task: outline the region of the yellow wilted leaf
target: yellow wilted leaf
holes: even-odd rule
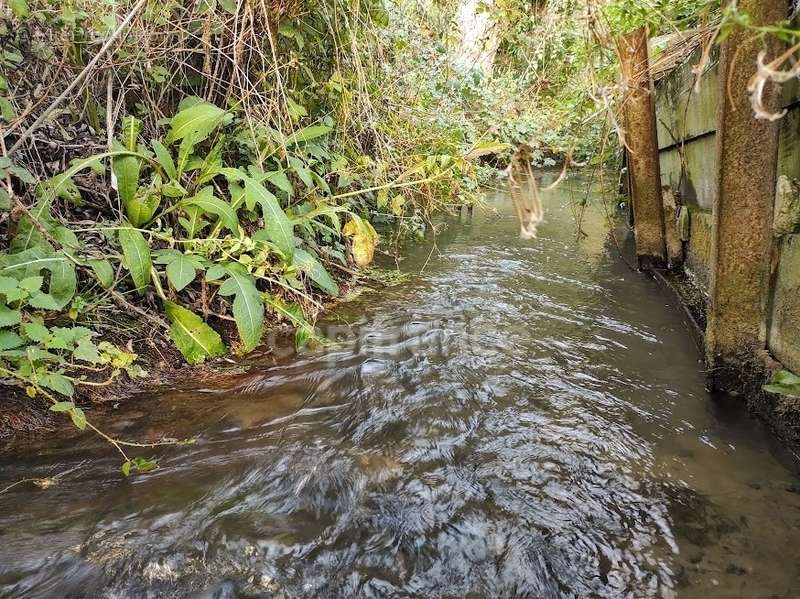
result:
[[[356,264],[360,267],[366,267],[371,263],[374,257],[374,251],[380,237],[370,223],[362,219],[356,215],[351,215],[352,219],[345,225],[342,231],[343,235],[353,238],[352,243],[352,251]]]

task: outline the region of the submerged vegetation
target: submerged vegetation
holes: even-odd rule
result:
[[[747,27],[747,17],[714,4],[693,0],[647,4],[625,0],[603,2],[495,0],[466,9],[453,3],[394,0],[260,0],[178,0],[123,2],[88,0],[9,0],[0,14],[0,181],[0,379],[32,398],[49,400],[52,411],[67,413],[78,428],[92,427],[79,403],[81,389],[108,385],[120,375],[139,378],[145,371],[138,356],[169,338],[188,364],[255,349],[266,327],[282,321],[295,329],[297,346],[318,342],[313,322],[324,306],[380,250],[378,230],[423,235],[435,212],[478,201],[478,187],[506,163],[514,144],[529,144],[539,165],[608,161],[618,149],[612,138],[620,94],[614,35],[644,25],[667,31],[716,23]],[[462,19],[492,14],[477,43],[483,66],[463,63],[465,37]],[[123,443],[106,437],[124,454],[125,471],[151,469],[152,462],[129,460]]]

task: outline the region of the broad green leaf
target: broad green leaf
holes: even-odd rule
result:
[[[30,293],[34,293],[41,290],[44,280],[43,276],[30,276],[32,277],[27,277],[19,281],[19,287],[26,290]]]
[[[19,348],[26,342],[15,332],[8,330],[0,330],[0,351],[4,351]]]
[[[391,204],[392,213],[398,216],[402,215],[406,201],[406,199],[400,194],[393,196]]]
[[[50,330],[40,322],[32,321],[34,322],[29,322],[22,325],[22,331],[25,336],[32,341],[37,342],[43,342],[50,334]]]
[[[776,373],[773,378],[773,383],[781,385],[800,385],[800,377],[786,370],[781,370]]]
[[[297,122],[303,117],[308,115],[307,109],[303,106],[295,101],[289,96],[287,99],[288,108],[288,112],[292,122]]]
[[[71,253],[81,252],[84,248],[84,244],[80,241],[75,233],[68,227],[59,224],[55,224],[49,227],[51,233],[54,239],[66,250]]]
[[[326,194],[330,195],[331,191],[330,187],[325,179],[317,173],[311,169],[310,174],[313,180],[316,184],[318,188]]]
[[[164,301],[166,315],[171,323],[170,336],[188,363],[193,365],[201,363],[206,359],[220,356],[224,354],[226,349],[218,333],[205,323],[200,317],[189,310],[169,301]]]
[[[85,164],[85,159],[76,158],[69,162],[71,168],[76,165],[82,165],[82,168],[90,168],[94,174],[100,176],[104,175],[106,171],[106,167],[103,160],[96,156],[94,156],[89,159],[90,161],[88,165]]]
[[[141,457],[135,457],[132,461],[134,466],[138,472],[143,473],[149,472],[158,468],[158,464],[155,460]]]
[[[78,429],[82,431],[86,429],[87,420],[85,414],[81,408],[74,407],[69,413],[73,423]]]
[[[242,181],[246,178],[246,174],[242,170],[235,168],[227,167],[223,167],[219,172],[230,182],[238,182]]]
[[[132,463],[130,461],[126,461],[121,465],[121,470],[122,474],[126,477],[130,477]]]
[[[73,358],[94,364],[97,364],[101,362],[101,358],[97,347],[91,339],[87,338],[81,338],[78,342],[77,346],[73,352]]]
[[[23,19],[28,16],[29,12],[28,4],[26,0],[9,0],[9,5],[11,9],[14,16],[20,19]]]
[[[303,272],[322,290],[334,297],[338,295],[339,289],[336,283],[318,259],[308,252],[300,248],[295,248],[293,262],[296,267]]]
[[[32,248],[8,254],[0,254],[0,273],[1,281],[10,275],[17,279],[38,274],[44,267],[49,265],[55,260],[62,259],[55,256],[52,248],[44,248],[37,246]]]
[[[0,294],[5,295],[14,294],[19,288],[19,282],[16,278],[8,276],[0,276]]]
[[[5,302],[4,302],[7,306],[11,306],[14,303],[26,299],[30,294],[23,289],[19,287],[14,287],[6,290],[3,294],[5,297]]]
[[[204,211],[197,207],[188,206],[185,210],[187,217],[179,217],[178,221],[183,226],[187,233],[189,239],[193,239],[204,229],[210,224],[210,222],[202,218]]]
[[[224,266],[220,264],[215,264],[209,268],[206,272],[206,281],[210,282],[217,281],[221,279],[227,275],[228,269]]]
[[[163,249],[155,250],[152,252],[153,260],[154,264],[167,265],[181,255],[182,255],[182,252],[176,249],[172,248]]]
[[[9,122],[17,118],[17,113],[15,108],[11,101],[7,97],[0,96],[0,119],[4,120]]]
[[[223,224],[235,234],[239,234],[239,225],[237,216],[231,205],[217,198],[213,194],[213,187],[210,186],[203,189],[195,196],[186,199],[179,203],[183,207],[191,206],[199,208],[205,212],[218,216]]]
[[[21,312],[18,310],[12,309],[4,305],[0,304],[0,327],[6,327],[18,325],[21,321]]]
[[[234,210],[238,212],[238,210],[243,203],[249,211],[255,211],[255,199],[251,196],[246,195],[243,189],[238,183],[232,182],[228,185],[231,201],[231,205]]]
[[[294,249],[294,241],[293,224],[281,208],[276,198],[264,186],[249,178],[245,178],[245,193],[251,196],[254,202],[262,206],[265,227],[269,240],[273,242],[286,257],[289,262],[292,258]]]
[[[59,260],[52,262],[44,268],[50,271],[49,295],[54,299],[59,310],[68,305],[75,295],[77,288],[77,278],[75,266],[72,262],[67,259],[63,251],[59,251],[56,255],[64,258],[63,260]]]
[[[315,338],[314,330],[307,327],[297,327],[295,333],[295,346],[298,351],[302,349],[306,344],[309,340]]]
[[[30,361],[43,361],[61,363],[62,359],[59,355],[46,351],[36,346],[29,346],[24,350],[27,356]]]
[[[141,169],[141,161],[138,157],[128,154],[123,154],[112,157],[112,170],[116,178],[117,190],[122,203],[127,213],[129,204],[134,201],[139,184]],[[138,135],[137,120],[131,117],[125,119],[122,133],[123,137],[122,142],[114,141],[114,150],[120,152],[135,152]],[[135,223],[136,227],[142,223]]]
[[[782,370],[777,372],[773,375],[772,384],[763,386],[763,389],[768,392],[795,397],[800,397],[800,377],[787,370]]]
[[[59,303],[49,294],[40,292],[33,295],[28,301],[29,306],[42,310],[59,310]]]
[[[142,127],[141,121],[132,116],[126,116],[122,121],[122,137],[121,141],[123,148],[134,153],[137,149],[139,135]]]
[[[67,350],[71,349],[71,344],[63,337],[56,334],[48,335],[44,340],[44,344],[45,348],[49,350],[54,349]]]
[[[137,291],[142,294],[149,284],[152,261],[149,247],[147,242],[141,232],[131,227],[124,227],[119,230],[119,239],[125,259],[126,267],[130,273]]]
[[[11,253],[16,254],[35,247],[41,248],[49,253],[54,253],[54,248],[35,224],[32,219],[26,215],[22,215],[17,222],[15,234],[8,248]],[[52,234],[56,225],[48,210],[43,216],[37,217],[39,222],[47,232]],[[31,211],[34,214],[42,203],[41,199]]]
[[[176,170],[179,177],[186,171],[196,143],[196,134],[193,132],[189,132],[181,141],[179,145],[176,167]]]
[[[774,384],[772,385],[766,385],[762,388],[768,392],[782,395],[786,395],[796,397],[800,397],[800,384],[792,385],[786,385]]]
[[[127,212],[129,204],[135,199],[139,181],[140,173],[140,162],[136,157],[130,156],[122,156],[112,159],[112,169],[117,181],[117,188],[121,201]]]
[[[176,180],[178,177],[176,166],[168,149],[158,140],[152,140],[151,145],[156,156],[158,162],[161,167],[170,180]]]
[[[224,144],[224,140],[221,140],[216,143],[205,157],[199,167],[199,174],[196,185],[202,185],[222,173],[223,166],[222,157],[222,151]]]
[[[91,339],[92,331],[86,327],[78,326],[72,327],[54,327],[50,329],[53,334],[63,338],[68,343],[72,345],[83,339]]]
[[[331,131],[331,127],[323,125],[312,125],[304,128],[286,137],[288,143],[296,144],[306,142],[320,137],[325,135]]]
[[[39,302],[40,296],[47,295],[42,292],[37,293],[29,300],[29,304],[39,309],[60,309],[70,302],[78,285],[74,265],[63,251],[53,252],[51,247],[35,246],[24,251],[13,254],[0,255],[0,276],[7,275],[15,275],[19,278],[38,275],[42,270],[49,270],[51,274],[49,299]],[[43,304],[48,301],[52,306]]]
[[[152,219],[158,208],[161,199],[159,194],[142,189],[144,193],[144,197],[137,193],[130,201],[125,204],[126,215],[131,224],[135,227],[140,227],[146,224]]]
[[[49,373],[39,377],[38,381],[40,385],[67,397],[71,397],[74,393],[74,387],[71,381],[61,374],[55,373]]]
[[[71,411],[75,407],[73,402],[69,401],[60,401],[62,402],[57,402],[52,405],[49,409],[53,412],[59,413]]]
[[[182,198],[186,196],[188,192],[177,180],[173,180],[162,186],[161,193],[165,196],[171,198]]]
[[[293,188],[284,170],[277,170],[265,173],[264,181],[273,185],[277,188],[291,196],[293,195]]]
[[[189,257],[183,254],[179,254],[167,264],[166,272],[168,279],[175,291],[180,291],[192,282],[196,277],[196,261]]]
[[[11,175],[19,179],[23,183],[27,185],[32,185],[36,183],[36,179],[28,170],[18,166],[14,166],[6,171]]]
[[[388,204],[388,188],[383,188],[378,191],[376,197],[376,205],[379,210],[383,210]]]
[[[291,155],[288,159],[290,165],[306,187],[310,189],[314,188],[314,181],[309,170],[303,161]]]
[[[232,268],[228,271],[229,277],[222,285],[219,290],[219,295],[226,297],[234,295],[233,312],[239,334],[244,346],[245,351],[249,352],[258,345],[263,334],[264,308],[259,292],[251,275]]]
[[[202,142],[221,124],[227,115],[226,111],[212,104],[205,102],[200,102],[178,112],[171,120],[171,129],[166,137],[167,144],[184,139],[193,134],[195,144]]]
[[[110,262],[105,259],[90,259],[88,262],[101,286],[105,289],[109,289],[113,286],[114,280],[114,271]]]

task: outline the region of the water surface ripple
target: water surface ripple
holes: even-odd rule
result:
[[[36,448],[3,464],[0,486],[23,477],[50,476],[78,466],[48,491],[19,486],[0,497],[0,595],[8,597],[694,597],[800,597],[800,485],[768,435],[729,399],[707,396],[698,354],[680,317],[650,280],[629,270],[615,254],[600,206],[591,203],[577,242],[566,187],[546,196],[548,215],[537,241],[520,241],[508,197],[492,195],[471,223],[451,223],[436,236],[437,246],[415,249],[401,267],[412,276],[381,293],[366,293],[339,308],[321,327],[339,342],[326,350],[279,358],[265,356],[248,372],[139,399],[122,407],[112,426],[119,435],[147,438],[200,435],[195,445],[159,450],[160,470],[124,481],[106,449],[87,438]],[[567,184],[581,192],[580,180]]]

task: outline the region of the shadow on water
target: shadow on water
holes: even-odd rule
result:
[[[198,436],[196,444],[159,451],[161,468],[151,475],[123,480],[112,457],[90,437],[36,448],[2,466],[0,486],[26,476],[48,476],[76,468],[47,491],[19,486],[0,497],[0,595],[11,597],[620,597],[797,597],[800,590],[800,499],[798,479],[762,427],[730,401],[707,396],[699,355],[679,316],[652,282],[627,268],[612,248],[604,215],[593,194],[584,219],[585,236],[576,241],[568,197],[587,185],[576,178],[545,197],[547,216],[536,241],[520,241],[510,201],[504,194],[490,195],[470,224],[452,223],[437,235],[437,247],[415,248],[401,266],[410,277],[380,293],[365,293],[344,304],[319,326],[338,343],[324,351],[262,357],[246,374],[223,376],[206,388],[190,385],[127,403],[108,427],[127,437]]]

